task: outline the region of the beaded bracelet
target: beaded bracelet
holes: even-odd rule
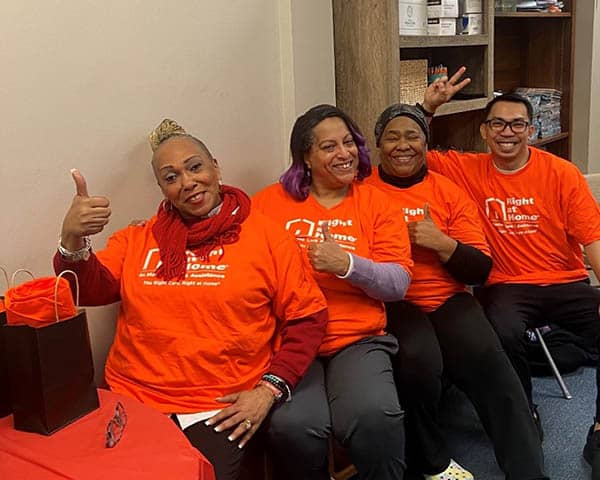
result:
[[[269,373],[265,373],[260,379],[269,383],[278,389],[282,394],[282,400],[286,401],[290,401],[292,396],[291,391],[286,381],[280,377],[276,375]]]

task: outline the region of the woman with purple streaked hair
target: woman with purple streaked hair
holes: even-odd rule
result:
[[[391,357],[398,349],[397,340],[384,332],[386,320],[383,302],[402,299],[410,282],[410,245],[403,214],[398,207],[393,207],[385,194],[362,181],[372,172],[365,140],[358,127],[347,114],[335,106],[318,105],[296,119],[290,142],[292,164],[277,183],[259,192],[253,199],[253,206],[282,225],[294,235],[303,252],[308,267],[324,293],[328,303],[329,319],[325,336],[319,354],[298,386],[292,401],[284,403],[272,412],[269,436],[276,478],[295,480],[328,480],[327,466],[328,438],[332,435],[347,449],[360,479],[395,480],[403,478],[405,468],[403,412],[400,406],[392,372]]]
[[[298,200],[305,200],[308,196],[311,183],[311,171],[304,159],[305,154],[310,151],[314,139],[312,129],[326,118],[339,118],[344,122],[352,137],[358,151],[358,165],[356,179],[361,180],[371,175],[371,165],[368,148],[364,137],[355,123],[345,112],[335,106],[324,104],[314,107],[298,118],[291,133],[290,147],[292,158],[292,164],[281,176],[280,181],[286,191],[294,198]]]

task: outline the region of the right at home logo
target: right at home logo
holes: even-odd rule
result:
[[[336,230],[331,232],[331,236],[342,248],[352,251],[356,251],[356,243],[358,239],[356,228],[352,219],[325,219],[314,221],[303,218],[295,218],[286,222],[285,229],[292,233],[302,248],[306,248],[312,242],[322,242],[324,238],[321,226],[321,222],[327,222],[330,229],[334,228]]]
[[[221,285],[222,281],[226,278],[229,265],[218,262],[206,262],[197,257],[191,250],[186,250],[186,255],[187,261],[185,279],[181,280],[173,280],[165,281],[156,277],[156,271],[161,264],[160,256],[160,252],[158,248],[152,248],[147,251],[144,262],[138,276],[145,286],[151,286],[180,285],[189,287],[194,286],[204,286],[215,287]],[[223,254],[223,249],[219,247],[214,249],[209,253],[209,257],[220,256]]]
[[[490,222],[500,234],[520,235],[537,233],[539,227],[539,220],[540,216],[537,212],[534,197],[508,197],[504,200],[494,197],[490,197],[485,200],[485,209],[486,215]]]

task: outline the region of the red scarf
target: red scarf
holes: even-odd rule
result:
[[[238,242],[241,225],[249,215],[251,202],[246,193],[239,189],[229,186],[221,185],[221,195],[223,199],[219,213],[213,216],[201,219],[189,225],[184,222],[176,209],[167,207],[167,201],[162,201],[157,214],[157,220],[152,229],[153,234],[158,244],[162,264],[156,270],[157,277],[166,280],[181,280],[185,278],[187,263],[186,249],[191,250],[206,262],[211,251],[218,246],[222,248],[226,244]]]

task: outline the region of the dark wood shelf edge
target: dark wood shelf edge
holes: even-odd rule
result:
[[[570,133],[566,132],[562,132],[562,133],[549,137],[539,139],[531,143],[528,145],[536,147],[544,145],[568,138]]]
[[[572,16],[570,12],[546,13],[530,12],[496,12],[494,15],[495,18],[552,18],[569,18]]]

